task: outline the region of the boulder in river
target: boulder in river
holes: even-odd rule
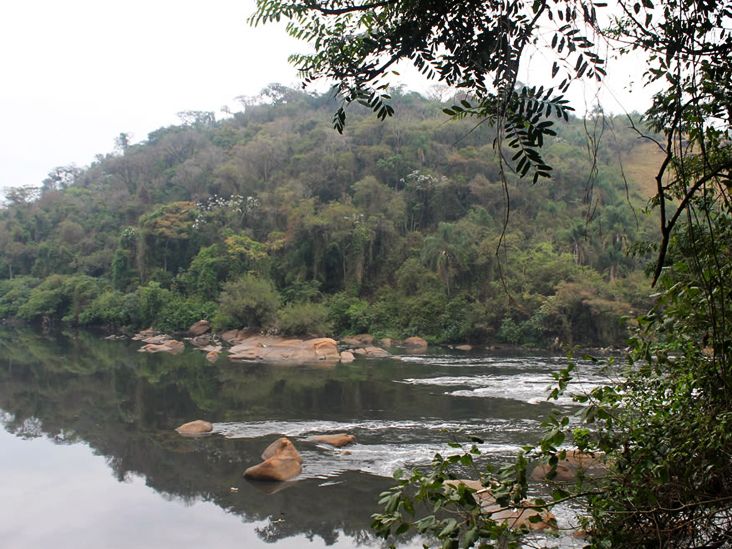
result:
[[[383,358],[391,356],[390,353],[381,348],[373,346],[366,346],[368,347],[358,348],[353,350],[353,353],[358,356],[362,356],[368,358]]]
[[[340,362],[344,364],[354,362],[355,358],[354,354],[350,351],[342,351],[340,354]]]
[[[254,480],[279,481],[287,481],[299,475],[302,469],[302,458],[290,440],[285,437],[282,437],[271,444],[266,448],[262,454],[263,461],[259,464],[248,468],[244,471],[243,477]]]
[[[332,446],[338,448],[348,445],[355,442],[356,438],[354,435],[343,433],[336,434],[332,434],[316,435],[311,437],[311,440]]]
[[[531,474],[531,479],[535,481],[542,481],[546,480],[560,482],[574,482],[581,476],[589,478],[601,477],[607,473],[607,467],[603,460],[603,454],[599,453],[594,454],[582,452],[578,450],[567,450],[564,459],[560,459],[556,467],[556,473],[552,477],[552,467],[548,464],[540,464],[535,467]]]
[[[428,342],[424,339],[420,337],[413,336],[405,339],[402,343],[406,348],[408,352],[413,353],[421,353],[426,351],[428,347]]]
[[[195,420],[181,425],[175,429],[180,435],[189,437],[202,436],[211,433],[213,429],[212,423],[204,420]]]
[[[335,363],[339,361],[340,357],[335,340],[328,338],[317,338],[304,340],[298,339],[288,339],[271,336],[252,335],[238,341],[229,351],[229,358],[233,360],[258,361],[285,363],[305,363],[326,362]]]
[[[210,328],[210,322],[207,320],[200,320],[190,326],[188,332],[191,337],[197,337],[209,332]]]

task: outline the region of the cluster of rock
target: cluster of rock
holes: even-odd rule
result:
[[[463,486],[469,489],[482,512],[490,516],[490,518],[513,529],[543,530],[549,528],[556,528],[556,517],[532,500],[523,500],[516,506],[503,506],[498,503],[490,487],[486,487],[476,480],[461,479],[445,481],[443,489],[447,492],[458,490]],[[261,455],[261,462],[246,469],[243,474],[244,478],[260,481],[285,482],[294,479],[302,472],[303,459],[291,440],[286,437],[281,437],[270,444]],[[602,455],[585,453],[578,450],[567,450],[564,458],[560,460],[553,470],[548,464],[538,464],[531,473],[532,480],[539,481],[571,482],[581,477],[597,477],[606,473],[607,469]],[[179,426],[176,430],[181,436],[194,437],[207,435],[213,433],[213,426],[209,421],[195,420]],[[354,443],[356,439],[354,435],[343,433],[311,436],[307,441],[325,444],[338,448]]]
[[[242,475],[246,478],[254,480],[275,481],[281,482],[293,479],[301,473],[303,460],[293,443],[286,437],[281,437],[269,445],[263,452],[261,456],[262,462],[246,469]],[[213,424],[207,421],[198,419],[181,425],[174,430],[181,435],[189,438],[205,436],[213,433]],[[317,435],[310,437],[309,441],[328,445],[338,448],[354,443],[356,439],[354,435],[343,433]]]

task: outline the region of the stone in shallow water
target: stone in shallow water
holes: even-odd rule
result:
[[[181,436],[201,436],[210,433],[213,429],[212,423],[204,420],[196,420],[183,424],[175,429]]]
[[[355,442],[356,438],[354,435],[343,433],[333,434],[316,435],[310,438],[314,441],[319,442],[333,446],[339,448]]]

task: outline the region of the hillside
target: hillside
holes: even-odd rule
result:
[[[396,118],[381,123],[367,112],[353,112],[343,136],[331,129],[332,100],[273,85],[254,103],[220,121],[211,113],[185,113],[182,124],[155,130],[139,145],[120,134],[117,150],[83,169],[58,168],[36,189],[11,189],[0,217],[0,318],[137,328],[153,325],[166,330],[182,329],[204,316],[220,327],[251,325],[288,334],[369,332],[394,338],[418,334],[436,342],[474,342],[620,344],[626,332],[621,318],[647,305],[641,243],[652,239],[653,226],[641,211],[648,197],[648,177],[654,158],[621,118],[578,120],[557,124],[558,137],[546,144],[545,155],[554,168],[552,180],[531,184],[506,173],[511,214],[498,256],[507,203],[490,126],[446,120],[444,105],[411,93],[396,94]],[[600,138],[594,167],[587,145],[587,133]]]

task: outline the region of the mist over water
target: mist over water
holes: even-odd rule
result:
[[[0,505],[0,535],[14,547],[36,547],[52,539],[56,547],[180,547],[195,539],[210,547],[259,546],[302,547],[379,545],[370,532],[370,515],[378,510],[378,494],[389,486],[395,470],[428,465],[436,452],[446,455],[457,452],[446,443],[478,437],[483,461],[505,463],[525,444],[539,441],[542,421],[554,408],[572,406],[569,396],[556,403],[546,401],[552,373],[567,364],[563,357],[447,354],[364,361],[327,368],[220,362],[212,366],[196,350],[174,357],[136,353],[136,343],[103,340],[85,332],[47,337],[33,332],[0,329],[0,425],[0,466],[8,479]],[[303,456],[303,472],[295,481],[279,486],[253,484],[240,477],[245,468],[259,462],[262,450],[280,435],[289,437]],[[185,439],[173,431],[177,425],[198,418],[214,422],[214,434],[200,439]],[[311,440],[312,435],[340,432],[356,435],[356,443],[340,450]],[[595,366],[580,362],[578,369],[584,391],[603,381]],[[135,535],[125,542],[121,516],[136,523]],[[569,522],[573,511],[559,509],[561,519]],[[418,540],[405,540],[405,546],[419,546]]]

